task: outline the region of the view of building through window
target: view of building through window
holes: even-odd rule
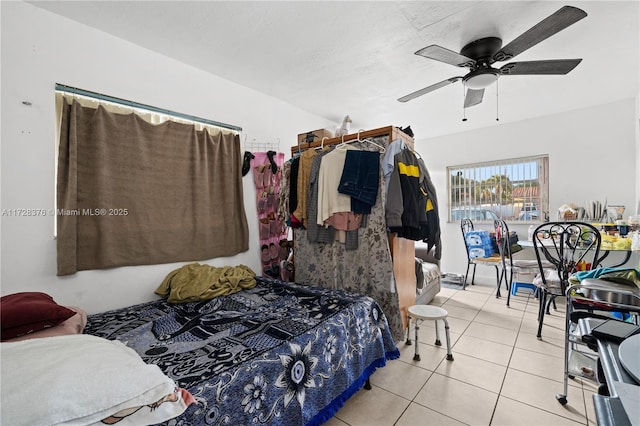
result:
[[[512,221],[547,221],[549,215],[548,196],[548,156],[539,156],[460,165],[447,167],[449,207],[449,221],[454,222],[467,218],[477,221],[492,221],[497,218]]]

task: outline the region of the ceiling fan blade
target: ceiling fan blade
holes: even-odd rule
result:
[[[452,65],[462,67],[469,67],[477,62],[472,59],[438,45],[431,45],[419,50],[415,54],[428,58],[443,62]]]
[[[531,61],[515,62],[509,63],[501,67],[499,70],[502,75],[563,75],[568,73],[574,69],[583,59],[562,59],[560,60],[549,60]]]
[[[467,89],[464,104],[464,109],[481,103],[483,99],[484,91],[486,89],[481,89],[477,90],[473,89]]]
[[[512,41],[497,52],[493,56],[494,61],[505,61],[511,59],[517,55],[530,48],[542,41],[566,28],[587,16],[587,13],[580,9],[570,6],[565,6],[560,9],[531,28]]]
[[[399,102],[406,102],[413,99],[451,84],[456,82],[462,79],[462,77],[454,77],[447,79],[414,92],[413,92],[398,99]]]

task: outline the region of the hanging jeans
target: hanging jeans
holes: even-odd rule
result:
[[[352,202],[352,211],[355,213],[362,213],[367,214],[371,213],[371,207],[375,204],[379,187],[380,159],[380,154],[375,151],[369,151],[351,150],[346,152],[345,163],[338,191],[343,194],[350,195]]]

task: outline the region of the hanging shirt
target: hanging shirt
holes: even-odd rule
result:
[[[307,216],[308,220],[307,227],[307,238],[310,243],[332,243],[335,239],[335,229],[332,227],[325,227],[317,224],[317,219],[318,213],[317,209],[318,205],[318,181],[319,171],[322,159],[327,153],[322,152],[313,159],[309,181],[309,185],[307,199]]]
[[[347,231],[351,231],[359,229],[361,225],[362,221],[363,215],[350,212],[337,212],[330,216],[325,222],[326,225],[333,226],[336,230]]]
[[[351,196],[338,193],[338,188],[344,167],[347,150],[356,149],[346,144],[345,146],[335,149],[322,157],[318,178],[318,208],[317,225],[323,225],[325,220],[329,218],[333,213],[340,212],[351,211]]]
[[[397,154],[406,147],[405,142],[401,139],[397,139],[390,143],[386,149],[385,154],[381,162],[381,167],[382,173],[385,179],[385,185],[388,193],[389,184],[391,175],[394,169],[395,165],[394,159],[396,154]]]
[[[300,159],[297,177],[297,207],[293,213],[294,216],[306,226],[307,226],[307,197],[309,184],[309,180],[312,164],[314,159],[318,154],[315,149],[309,149],[300,154]]]

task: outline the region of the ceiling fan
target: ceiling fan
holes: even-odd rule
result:
[[[408,101],[456,82],[462,80],[467,90],[464,103],[464,108],[473,106],[482,102],[485,88],[496,82],[499,76],[520,75],[563,75],[573,70],[583,59],[566,59],[531,61],[515,62],[508,63],[499,68],[494,68],[490,65],[496,62],[506,61],[512,58],[587,16],[583,10],[570,6],[565,6],[560,9],[537,24],[503,47],[501,38],[495,37],[487,37],[472,41],[463,47],[458,53],[437,45],[431,45],[419,50],[415,54],[456,66],[467,68],[471,71],[463,76],[452,77],[409,94],[398,99],[401,103]]]

